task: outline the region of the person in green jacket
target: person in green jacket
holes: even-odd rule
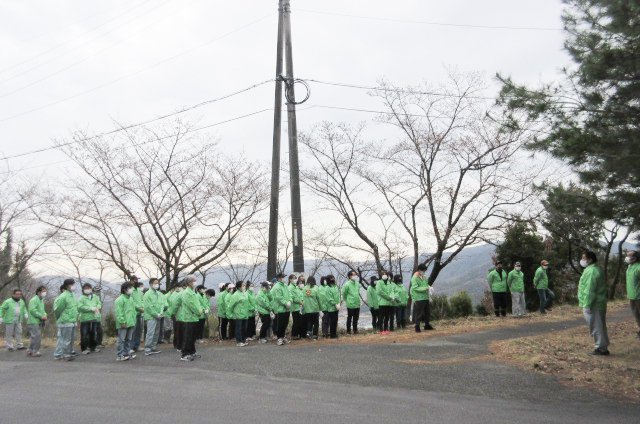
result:
[[[187,286],[180,297],[180,304],[177,308],[176,315],[176,321],[182,323],[183,333],[182,339],[181,360],[186,361],[192,361],[200,356],[196,354],[195,342],[196,330],[199,321],[206,311],[195,290],[197,277],[191,274],[185,277],[185,282]]]
[[[267,343],[267,338],[268,332],[271,326],[271,301],[268,295],[271,286],[269,282],[263,282],[255,298],[256,309],[260,318],[261,324],[259,336],[259,343]]]
[[[210,311],[210,304],[206,295],[206,287],[203,285],[198,285],[196,288],[196,293],[198,294],[198,298],[203,307],[205,311],[205,315],[199,319],[198,324],[196,330],[196,343],[204,343],[204,331],[206,319]]]
[[[182,281],[168,293],[167,306],[164,315],[167,317],[171,318],[173,331],[173,346],[177,351],[181,351],[182,345],[182,337],[183,333],[182,324],[176,320],[176,312],[180,304],[180,299],[183,291],[187,286]]]
[[[280,346],[289,343],[285,336],[286,330],[288,326],[290,315],[290,311],[292,307],[292,301],[291,292],[285,283],[285,274],[279,273],[276,277],[276,281],[270,292],[272,299],[271,308],[276,315],[276,329],[277,345]]]
[[[47,290],[45,286],[39,286],[36,290],[35,296],[30,299],[28,306],[28,316],[27,325],[29,330],[30,340],[29,346],[26,352],[27,356],[36,357],[40,357],[41,337],[41,330],[45,323],[48,317],[45,310],[44,300],[47,294]]]
[[[98,349],[104,349],[103,340],[102,316],[103,308],[103,304],[100,298],[101,286],[100,285],[93,287],[93,294],[97,300],[98,306],[100,310],[100,317],[97,318],[96,323],[96,341]]]
[[[235,319],[235,329],[236,347],[244,347],[248,345],[247,340],[247,331],[248,319],[251,313],[250,308],[251,308],[247,293],[246,292],[246,284],[242,281],[238,281],[235,287],[236,289],[234,294],[228,299],[227,306],[228,313]]]
[[[160,330],[160,321],[163,317],[164,309],[164,301],[162,293],[159,290],[159,280],[153,277],[150,281],[150,288],[143,296],[143,306],[144,310],[143,317],[146,323],[147,329],[145,340],[144,354],[148,356],[161,353],[157,348],[156,349]]]
[[[326,280],[327,282],[327,288],[325,294],[327,301],[327,309],[329,321],[329,337],[333,339],[337,339],[338,314],[340,309],[341,299],[340,289],[337,286],[335,277],[332,275],[328,275]]]
[[[600,269],[597,265],[597,257],[594,252],[588,251],[582,255],[580,262],[580,266],[584,268],[578,285],[578,296],[579,306],[583,308],[583,313],[591,334],[595,341],[595,350],[589,353],[591,355],[609,355],[608,347],[609,343],[608,334],[606,324],[607,298],[607,289],[606,282]]]
[[[376,288],[376,283],[377,279],[375,275],[370,278],[369,286],[367,288],[367,303],[369,307],[372,318],[372,327],[374,331],[381,330],[381,320],[379,320],[379,305]]]
[[[98,297],[93,294],[92,286],[88,283],[84,283],[82,287],[83,293],[78,299],[78,308],[80,325],[81,343],[81,350],[82,354],[87,354],[100,351],[97,347],[97,319],[101,316],[100,309],[100,302]]]
[[[638,251],[628,251],[624,261],[629,265],[626,272],[626,286],[627,298],[629,299],[631,311],[634,316],[639,329],[640,329],[640,263],[638,260]],[[637,335],[640,339],[640,330]]]
[[[316,279],[312,276],[308,276],[307,283],[303,288],[304,317],[306,321],[306,335],[314,341],[318,339],[319,324],[320,300],[319,288],[316,284]]]
[[[541,314],[546,314],[546,311],[550,311],[550,305],[555,296],[549,288],[548,272],[549,264],[548,260],[542,260],[540,267],[535,271],[533,283],[537,291],[539,298],[539,309]]]
[[[14,289],[11,297],[3,302],[0,306],[0,324],[5,323],[5,339],[8,351],[21,350],[25,349],[22,340],[22,319],[28,319],[27,309],[23,297],[22,291],[19,289]],[[13,342],[14,338],[16,343],[15,347]]]
[[[524,290],[524,275],[521,269],[521,262],[515,262],[513,270],[509,272],[507,279],[507,286],[511,293],[513,318],[518,318],[526,316],[526,306]]]
[[[327,276],[322,276],[320,280],[319,289],[320,306],[322,314],[320,326],[321,332],[323,338],[329,338],[329,325],[328,308],[328,304],[326,296],[327,283],[326,282]]]
[[[65,279],[61,288],[61,294],[54,300],[54,312],[58,332],[57,343],[54,353],[54,358],[69,361],[74,359],[74,354],[73,345],[75,337],[75,330],[78,318],[78,313],[77,302],[73,294],[75,283],[74,279]]]
[[[136,310],[137,314],[135,327],[131,345],[132,353],[139,351],[141,341],[144,330],[144,321],[143,314],[144,310],[143,303],[143,294],[144,284],[140,282],[137,276],[131,275],[130,281],[133,285],[133,292],[132,297],[136,306]]]
[[[425,264],[420,264],[417,270],[412,277],[410,281],[410,292],[413,303],[413,314],[415,326],[415,332],[421,332],[420,323],[424,321],[424,330],[434,330],[430,323],[430,296],[429,292],[430,286],[425,275],[427,268]]]
[[[246,334],[249,341],[254,341],[256,334],[256,302],[254,290],[254,284],[250,281],[246,281],[246,291],[247,297],[249,301],[249,306],[250,314],[248,318],[247,325],[247,330]]]
[[[226,299],[229,294],[227,290],[229,286],[229,283],[221,283],[220,288],[219,295],[217,299],[217,309],[219,324],[219,336],[220,340],[228,340],[227,329],[229,324],[229,320],[226,313]]]
[[[395,291],[396,295],[397,303],[395,307],[396,321],[398,328],[406,328],[406,310],[408,302],[408,292],[407,288],[403,285],[403,279],[401,274],[394,275]]]
[[[357,272],[353,270],[350,270],[347,275],[348,281],[343,285],[342,292],[342,297],[346,304],[348,314],[347,315],[347,334],[358,334],[358,322],[361,304],[360,291],[359,276]]]
[[[394,331],[394,328],[392,315],[394,315],[395,309],[397,302],[395,285],[390,280],[388,272],[383,270],[381,274],[381,279],[377,281],[375,286],[376,288],[377,299],[380,310],[380,335],[389,335],[389,330]]]
[[[505,317],[507,310],[507,272],[503,268],[502,261],[497,261],[493,270],[489,272],[487,279],[488,279],[488,283],[493,295],[494,310],[496,317]]]
[[[130,282],[126,282],[121,285],[121,293],[114,303],[114,312],[116,329],[118,338],[116,348],[116,361],[125,361],[131,359],[135,359],[136,355],[131,352],[131,342],[136,322],[137,313],[135,303],[132,297],[133,293],[133,284]]]
[[[291,313],[293,324],[292,322],[291,336],[292,340],[298,340],[301,338],[306,336],[306,332],[305,321],[300,312],[300,309],[303,303],[303,298],[302,289],[305,284],[305,280],[304,276],[296,277],[295,273],[289,276],[289,283],[288,288],[290,292],[292,302]]]

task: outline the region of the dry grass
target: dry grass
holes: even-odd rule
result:
[[[538,336],[494,342],[489,346],[495,358],[525,370],[531,370],[556,377],[563,384],[593,389],[611,397],[624,398],[640,402],[640,340],[637,336],[637,325],[631,321],[608,323],[609,336],[613,343],[609,348],[611,356],[591,356],[586,354],[593,349],[593,340],[585,326]]]

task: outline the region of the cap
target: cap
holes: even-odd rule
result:
[[[518,262],[515,262],[514,266],[521,266],[521,264],[518,260]]]
[[[547,265],[550,263],[546,260],[542,260],[541,263],[541,265]]]

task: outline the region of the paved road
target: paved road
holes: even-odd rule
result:
[[[471,334],[428,339],[420,343],[363,345],[343,344],[322,346],[310,343],[283,347],[255,346],[240,349],[227,345],[198,346],[203,358],[193,363],[179,362],[177,353],[166,347],[163,354],[122,363],[115,363],[113,349],[80,358],[70,363],[63,363],[46,358],[30,359],[18,353],[0,352],[0,423],[130,423],[223,422],[227,420],[237,423],[387,423],[391,422],[486,423],[638,423],[640,405],[615,401],[590,391],[565,387],[548,377],[524,371],[486,359],[488,341],[536,334],[583,324],[579,320],[559,324],[538,323]],[[428,364],[406,364],[403,360],[436,361]],[[630,319],[625,311],[617,319]]]

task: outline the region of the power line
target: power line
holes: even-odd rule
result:
[[[491,29],[520,30],[556,31],[564,31],[560,28],[538,27],[524,27],[502,26],[477,25],[473,24],[459,24],[453,23],[433,22],[410,20],[405,20],[386,18],[365,16],[318,11],[302,9],[297,9],[296,7],[295,11],[318,14],[337,16],[362,19],[393,22],[402,23],[408,23],[428,25],[472,28]]]
[[[134,72],[85,91],[73,95],[37,108],[32,109],[24,112],[1,119],[0,118],[0,123],[9,120],[37,111],[50,107],[63,102],[97,90],[113,84],[120,81],[148,70],[194,51],[214,42],[229,36],[261,21],[278,12],[273,12],[252,22],[199,45],[190,49],[156,63],[152,65]]]

